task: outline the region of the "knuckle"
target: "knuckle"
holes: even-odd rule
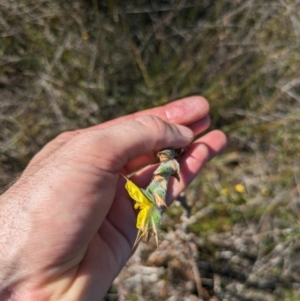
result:
[[[140,122],[142,124],[153,131],[153,130],[156,132],[165,134],[167,131],[167,125],[163,120],[156,116],[152,115],[145,115],[147,116],[143,116],[136,119],[136,121]]]
[[[68,140],[73,137],[77,135],[80,132],[78,131],[65,131],[67,132],[63,132],[59,134],[56,138],[56,140],[60,141],[64,141]]]

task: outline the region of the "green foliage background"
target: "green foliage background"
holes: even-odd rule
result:
[[[245,233],[251,233],[247,250],[251,253],[249,265],[245,267],[244,279],[239,281],[223,275],[219,299],[230,293],[229,301],[247,295],[248,300],[298,300],[300,292],[300,262],[296,255],[299,249],[299,218],[300,214],[299,175],[300,60],[300,0],[280,0],[152,1],[148,0],[136,1],[86,1],[30,0],[4,1],[0,3],[0,153],[1,163],[0,184],[3,189],[21,172],[34,154],[48,141],[62,131],[84,127],[135,111],[163,104],[188,95],[201,94],[209,100],[211,107],[212,128],[220,128],[228,134],[229,144],[223,155],[213,160],[193,184],[187,194],[196,201],[191,209],[196,218],[189,226],[189,231],[203,237],[206,241],[203,253],[210,246],[210,254],[205,260],[218,264],[217,253],[225,247],[210,241],[212,237],[241,239]],[[250,287],[256,289],[261,299],[248,295]],[[232,287],[236,282],[243,286],[241,293],[236,288],[232,294]],[[205,298],[219,295],[210,288]],[[174,209],[168,215],[180,216],[181,210]],[[263,281],[273,284],[269,286],[257,285]],[[242,256],[236,247],[232,252]]]

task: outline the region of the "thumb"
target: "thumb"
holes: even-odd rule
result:
[[[117,172],[126,165],[129,161],[133,159],[151,152],[155,152],[167,147],[178,148],[188,145],[193,139],[193,132],[188,127],[168,123],[155,116],[144,116],[122,122],[103,129],[98,129],[80,134],[74,137],[76,141],[77,151],[72,154],[90,161],[85,163],[91,163],[100,169],[113,173]]]

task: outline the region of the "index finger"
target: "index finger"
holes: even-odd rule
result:
[[[188,125],[200,120],[204,118],[208,115],[209,109],[209,105],[206,99],[200,96],[192,96],[171,102],[165,105],[141,111],[117,118],[100,124],[83,129],[79,130],[79,132],[83,131],[92,130],[103,128],[116,124],[122,121],[128,120],[147,115],[154,115],[169,123],[172,123],[184,125]]]

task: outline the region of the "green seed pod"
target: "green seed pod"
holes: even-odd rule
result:
[[[165,161],[172,159],[174,159],[175,155],[175,150],[173,149],[165,149],[163,150],[158,152],[157,155],[160,161],[160,162]]]
[[[173,176],[179,181],[180,179],[179,174],[180,168],[178,162],[174,159],[170,160],[164,161],[159,165],[159,167],[154,171],[153,176],[160,175],[168,180],[169,176]]]

